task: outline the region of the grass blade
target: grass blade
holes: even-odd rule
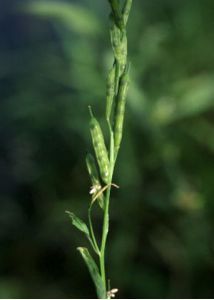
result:
[[[98,298],[103,299],[107,298],[106,297],[106,293],[104,285],[98,269],[97,265],[92,257],[89,252],[87,248],[79,247],[77,248],[86,264],[88,268],[90,274],[92,278],[96,288]]]

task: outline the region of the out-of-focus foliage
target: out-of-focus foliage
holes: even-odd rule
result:
[[[0,298],[89,298],[95,295],[85,267],[76,250],[76,246],[86,244],[72,228],[64,210],[69,209],[85,219],[87,214],[89,182],[84,162],[86,153],[90,146],[88,126],[88,104],[94,106],[98,117],[104,117],[105,81],[107,71],[112,62],[108,30],[108,5],[106,0],[47,1],[2,0],[0,6],[0,90],[1,94],[0,111],[0,195],[1,199],[0,224]],[[131,81],[126,117],[125,134],[118,162],[115,181],[121,187],[119,191],[114,191],[111,206],[111,231],[108,243],[109,276],[112,280],[112,286],[120,289],[119,297],[140,298],[190,297],[205,298],[213,297],[214,255],[214,203],[213,199],[214,155],[213,113],[214,101],[214,57],[213,20],[214,2],[210,0],[133,0],[133,9],[128,27],[130,58],[132,62]],[[98,211],[94,214],[98,225],[100,220]]]
[[[52,21],[56,22],[60,25],[62,25],[69,30],[74,31],[79,34],[88,35],[95,35],[100,32],[101,27],[101,23],[99,19],[95,16],[93,11],[90,11],[82,6],[76,4],[63,2],[51,1],[35,1],[28,4],[24,3],[21,7],[23,12],[32,13],[40,17],[48,18]]]

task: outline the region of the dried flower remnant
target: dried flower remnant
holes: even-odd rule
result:
[[[107,292],[108,299],[115,298],[115,295],[118,291],[118,289],[116,288],[112,289],[111,290]]]

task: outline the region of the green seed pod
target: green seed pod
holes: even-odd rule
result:
[[[110,4],[112,10],[112,14],[118,28],[120,28],[122,31],[124,27],[124,19],[123,19],[121,14],[120,5],[118,0],[108,0]]]
[[[90,128],[92,139],[93,144],[96,156],[100,171],[100,174],[103,181],[107,184],[108,184],[109,176],[109,161],[107,151],[105,144],[104,139],[101,128],[97,120],[92,115],[90,123]]]
[[[117,104],[115,113],[114,128],[114,143],[115,153],[117,156],[117,153],[119,149],[121,143],[123,130],[124,117],[125,111],[125,107],[128,89],[129,81],[129,66],[128,64],[124,72],[121,77],[119,86],[119,90],[117,100]]]
[[[116,69],[115,64],[110,71],[108,75],[107,82],[106,100],[106,118],[109,122],[111,113],[112,109],[112,106],[114,98],[115,92],[115,73]]]
[[[124,5],[123,10],[122,12],[124,25],[126,25],[129,17],[129,15],[131,8],[132,4],[132,0],[126,0],[125,4]]]
[[[100,183],[99,176],[96,165],[96,162],[93,155],[89,153],[86,156],[86,163],[87,169],[91,179],[92,184],[92,188],[96,191],[94,192],[99,192],[99,189],[100,191],[102,187]],[[103,208],[104,204],[103,195],[102,193],[98,198],[98,202],[101,208]]]
[[[91,179],[93,185],[95,184],[99,184],[99,177],[98,172],[96,167],[96,163],[93,155],[89,153],[86,156],[86,163],[87,169]]]
[[[110,30],[111,40],[111,42],[115,58],[118,63],[120,67],[120,76],[124,71],[125,67],[127,58],[127,40],[126,33],[123,31],[122,31],[113,23]]]

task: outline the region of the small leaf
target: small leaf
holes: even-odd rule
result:
[[[96,246],[91,238],[90,232],[87,225],[79,218],[73,213],[69,211],[66,211],[67,215],[68,214],[72,221],[72,224],[78,229],[85,234],[91,245],[94,250],[97,254],[99,254],[96,248]]]
[[[80,253],[84,260],[88,268],[90,274],[92,278],[96,288],[98,298],[103,299],[107,298],[106,297],[106,293],[104,285],[98,269],[97,265],[92,257],[89,252],[87,248],[79,247],[77,249]]]
[[[79,218],[73,213],[68,211],[65,212],[68,214],[72,221],[72,223],[76,228],[85,233],[87,237],[91,237],[90,236],[89,230],[86,224]]]

